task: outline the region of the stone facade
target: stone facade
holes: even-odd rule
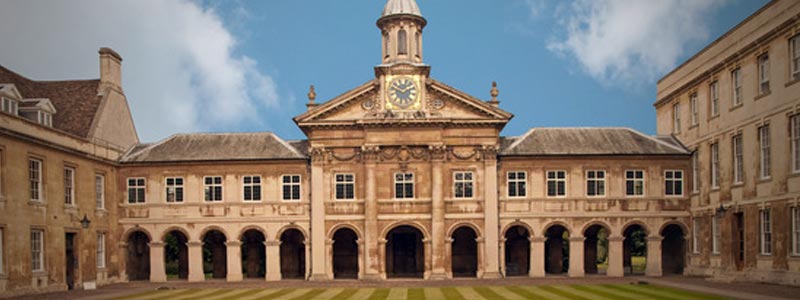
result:
[[[796,209],[800,188],[799,169],[796,165],[798,146],[794,141],[799,123],[792,123],[800,111],[800,90],[797,60],[800,44],[800,4],[796,1],[772,1],[662,79],[658,85],[657,118],[659,134],[672,134],[693,151],[696,162],[697,184],[691,196],[691,210],[697,246],[692,249],[687,270],[690,274],[712,275],[721,280],[754,280],[798,285],[800,281],[800,249],[798,242],[800,226]],[[767,212],[770,222],[762,222],[762,212]]]

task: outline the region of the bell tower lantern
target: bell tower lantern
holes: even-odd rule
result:
[[[427,21],[422,15],[418,6],[415,0],[388,0],[381,16],[377,22],[377,26],[382,30],[382,65],[389,65],[400,63],[422,64],[423,60],[422,43],[422,33]]]

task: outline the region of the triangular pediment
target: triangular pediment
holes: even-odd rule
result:
[[[372,80],[324,103],[310,108],[307,112],[296,117],[295,122],[302,127],[308,126],[376,124],[407,123],[464,123],[477,124],[482,123],[503,125],[511,119],[513,115],[486,102],[433,79],[427,79],[421,87],[426,90],[417,109],[399,110],[387,108],[379,80]]]

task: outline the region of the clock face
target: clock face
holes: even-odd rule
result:
[[[391,103],[400,108],[407,108],[416,102],[418,95],[417,85],[412,79],[403,77],[404,78],[398,78],[390,82],[388,89],[388,98]]]

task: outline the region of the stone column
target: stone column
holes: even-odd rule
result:
[[[378,241],[384,237],[379,237],[378,218],[378,205],[377,200],[375,172],[377,159],[381,149],[377,146],[365,146],[362,147],[362,157],[365,161],[365,165],[366,173],[365,177],[366,191],[364,207],[365,211],[364,231],[365,233],[364,249],[363,253],[364,257],[364,261],[363,278],[367,280],[380,280],[380,270],[381,260],[383,256],[379,255],[380,251]]]
[[[119,242],[118,245],[120,258],[122,263],[120,269],[120,280],[125,282],[129,281],[127,271],[127,261],[128,253],[127,249],[128,245],[126,242]],[[108,262],[107,260],[107,264],[108,266]]]
[[[423,278],[426,279],[431,279],[432,271],[432,244],[433,244],[431,239],[423,239],[424,257],[425,262]]]
[[[624,256],[623,243],[625,238],[621,236],[612,236],[608,238],[609,247],[607,256],[608,262],[607,276],[612,277],[624,277],[624,272],[623,264]]]
[[[507,276],[506,260],[505,253],[506,241],[505,237],[501,237],[498,242],[499,254],[498,260],[500,263],[499,265],[500,273],[503,277]],[[482,244],[479,244],[479,249],[481,249]]]
[[[364,261],[365,245],[364,241],[359,239],[356,242],[358,246],[358,270],[359,270],[357,279],[364,279],[364,269],[365,265]]]
[[[661,243],[663,239],[661,236],[648,236],[647,241],[646,276],[658,277],[662,276],[662,254]]]
[[[303,241],[305,248],[304,254],[305,252],[305,268],[304,277],[306,280],[310,280],[311,268],[311,264],[308,263],[311,258],[311,252],[312,246],[310,240],[307,239]],[[329,280],[333,278],[331,277],[327,277],[326,273],[324,280]]]
[[[477,256],[478,260],[476,276],[478,278],[482,278],[485,273],[485,267],[484,269],[486,259],[484,251],[485,243],[485,239],[481,237],[476,238],[477,246]]]
[[[333,254],[333,246],[335,242],[333,239],[327,239],[326,242],[326,258],[327,256],[326,263],[326,272],[328,277],[333,279],[334,278],[334,273],[333,266],[334,264],[333,259],[334,261]]]
[[[311,267],[312,273],[309,280],[326,280],[325,261],[325,199],[323,190],[324,180],[324,171],[323,166],[327,152],[323,149],[316,148],[311,150],[312,161],[311,172],[311,229],[311,240],[314,247],[311,248],[312,253],[310,261],[306,259],[306,265]]]
[[[203,243],[200,241],[191,241],[187,243],[188,251],[189,271],[188,282],[199,282],[205,280],[205,276],[203,270],[203,266],[202,249]]]
[[[158,241],[154,241],[149,243],[150,255],[150,282],[167,282],[167,277],[165,271],[164,253],[164,249],[165,243]]]
[[[483,193],[485,201],[484,209],[485,235],[486,242],[485,247],[486,258],[485,265],[485,272],[483,278],[500,278],[498,258],[499,228],[498,191],[497,176],[497,149],[496,145],[484,145],[482,148],[482,155],[484,162],[484,189]]]
[[[228,282],[237,282],[243,280],[242,268],[241,263],[241,241],[234,240],[225,242],[226,247],[227,261],[227,271],[226,278]]]
[[[445,234],[445,204],[442,189],[443,180],[442,176],[442,165],[443,163],[441,159],[434,159],[432,162],[432,170],[431,174],[432,184],[432,228],[431,232],[432,246],[432,268],[431,279],[447,279],[447,273],[445,269],[445,257],[451,254],[446,251]]]
[[[280,270],[280,241],[264,241],[265,246],[266,258],[266,273],[265,277],[266,281],[280,281],[282,278]]]
[[[381,279],[387,279],[386,253],[386,246],[388,241],[384,238],[379,238],[378,241],[378,253],[379,253],[378,257],[379,275]]]
[[[547,238],[545,237],[534,237],[530,238],[531,242],[530,247],[531,253],[531,257],[529,258],[530,266],[529,276],[538,278],[545,277],[546,274],[545,269],[545,245]]]
[[[584,265],[584,247],[585,237],[570,237],[569,240],[570,247],[569,248],[569,262],[568,277],[581,277],[585,276]]]

